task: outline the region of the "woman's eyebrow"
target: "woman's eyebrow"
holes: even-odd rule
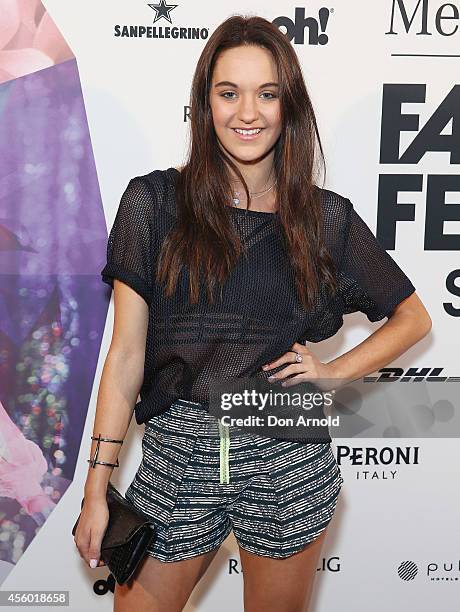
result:
[[[238,85],[232,82],[228,81],[221,81],[217,83],[216,82],[215,87],[223,86],[227,86],[231,87],[238,88]],[[280,85],[276,82],[268,82],[259,86],[259,89],[267,87],[272,86],[278,87]]]

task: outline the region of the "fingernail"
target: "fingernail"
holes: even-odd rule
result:
[[[90,567],[94,569],[95,568],[96,568],[98,564],[98,560],[96,559],[90,559]]]
[[[272,375],[268,377],[267,380],[275,380],[276,378],[276,376],[274,375]]]

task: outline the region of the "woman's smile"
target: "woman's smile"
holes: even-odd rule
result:
[[[239,139],[245,141],[251,141],[257,139],[262,132],[263,128],[231,128],[232,130]]]

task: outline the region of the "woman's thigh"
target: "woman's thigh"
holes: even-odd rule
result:
[[[300,551],[286,558],[278,559],[253,554],[240,547],[239,550],[243,573],[244,587],[244,612],[303,612],[307,612],[322,546],[327,530],[327,526],[318,537],[308,544]]]
[[[114,612],[129,612],[133,611],[142,612],[181,612],[186,604],[194,588],[206,571],[212,560],[218,551],[219,547],[209,552],[186,560],[171,562],[163,562],[151,556],[147,555],[138,568],[132,579],[123,585],[116,584],[114,596]]]

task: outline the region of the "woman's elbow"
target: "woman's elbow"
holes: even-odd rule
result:
[[[426,308],[416,293],[414,292],[407,298],[397,306],[392,315],[398,314],[403,315],[412,325],[415,333],[418,337],[417,341],[429,334],[432,328],[432,320]]]
[[[429,313],[424,305],[420,299],[418,298],[416,317],[417,321],[417,328],[419,329],[420,337],[422,338],[426,336],[431,331],[432,327],[432,320]]]
[[[432,328],[432,320],[430,316],[426,310],[425,313],[417,319],[417,328],[420,336],[419,340],[423,338],[429,334]]]

